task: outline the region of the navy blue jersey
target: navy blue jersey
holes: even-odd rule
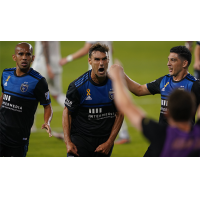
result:
[[[70,84],[66,96],[65,105],[68,109],[68,110],[72,112],[71,117],[72,115],[71,130],[71,134],[78,133],[96,137],[109,136],[111,132],[115,119],[116,112],[117,112],[116,108],[114,104],[114,97],[112,83],[108,77],[103,84],[96,84],[91,78],[91,70],[90,70],[74,81]]]
[[[178,88],[182,90],[186,90],[190,92],[193,92],[196,97],[197,102],[197,106],[196,107],[199,105],[200,101],[200,81],[190,74],[188,74],[180,81],[175,81],[173,80],[173,76],[167,75],[164,76],[152,82],[147,84],[147,87],[151,94],[161,94],[161,109],[160,114],[159,123],[167,123],[167,121],[164,115],[166,113],[168,105],[168,97],[174,89]],[[195,117],[193,120],[193,125],[195,121]]]
[[[0,143],[11,147],[15,147],[23,145],[27,143],[29,139],[31,127],[32,127],[34,119],[34,115],[38,105],[38,101],[42,105],[47,105],[51,103],[49,93],[48,86],[44,77],[43,77],[36,71],[31,68],[28,73],[22,76],[16,76],[16,68],[11,68],[9,69],[5,69],[2,74],[1,83],[2,90],[3,96],[3,100],[2,104],[0,108]]]
[[[199,119],[195,125],[196,126],[191,127],[191,132],[187,133],[177,128],[167,125],[163,124],[159,124],[156,122],[145,117],[142,121],[143,134],[151,143],[151,156],[154,157],[159,157],[157,156],[166,157],[175,157],[196,156],[200,156],[200,121]]]

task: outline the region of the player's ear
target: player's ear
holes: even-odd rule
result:
[[[14,54],[13,53],[12,57],[15,62],[16,60],[16,55]]]
[[[91,58],[88,58],[88,62],[91,66]]]
[[[32,61],[30,62],[33,62],[35,58],[35,55],[32,56]]]
[[[188,63],[188,61],[186,60],[183,61],[183,66],[184,68],[187,67]]]

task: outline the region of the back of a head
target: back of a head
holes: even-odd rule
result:
[[[95,51],[99,51],[105,53],[109,51],[109,47],[107,45],[103,44],[102,44],[98,42],[98,43],[93,44],[90,48],[89,51],[89,58],[91,58],[92,52]]]
[[[189,67],[190,64],[192,59],[192,55],[188,48],[184,46],[177,46],[175,47],[174,47],[170,49],[170,53],[177,53],[180,59],[183,60],[187,60],[188,62],[187,68],[188,67]]]
[[[173,91],[169,97],[168,102],[168,107],[170,115],[174,120],[175,121],[180,122],[184,122],[192,120],[192,118],[195,112],[196,102],[195,96],[187,91],[177,89]]]

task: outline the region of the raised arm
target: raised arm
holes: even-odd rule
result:
[[[54,78],[54,73],[53,73],[50,65],[49,50],[49,45],[48,41],[42,41],[43,51],[46,63],[47,71],[49,78],[52,79]]]
[[[84,46],[76,52],[72,54],[67,56],[67,57],[61,59],[59,63],[62,67],[64,65],[71,61],[81,57],[87,54],[88,54],[89,50],[92,45],[93,44],[89,43],[86,42]]]
[[[66,106],[63,111],[62,122],[63,129],[64,133],[64,140],[66,145],[67,151],[67,153],[69,153],[73,154],[77,156],[79,156],[78,151],[75,145],[72,143],[70,135],[71,125],[71,113]]]
[[[131,97],[126,87],[126,83],[124,75],[123,69],[121,66],[117,65],[112,65],[110,69],[110,76],[113,82],[114,91],[115,97],[114,99],[118,109],[119,110],[126,115],[132,124],[135,128],[141,131],[142,129],[142,120],[145,116],[145,113],[131,101]]]
[[[42,129],[46,129],[47,133],[49,133],[49,137],[52,137],[50,123],[52,119],[53,114],[53,110],[52,109],[51,104],[47,105],[45,105],[44,108],[44,124],[42,125]]]

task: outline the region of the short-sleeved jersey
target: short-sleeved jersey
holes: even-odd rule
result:
[[[72,120],[71,125],[71,134],[78,133],[84,134],[90,136],[98,137],[105,136],[109,136],[111,132],[115,119],[117,110],[114,104],[114,97],[112,83],[108,77],[103,84],[96,84],[91,78],[91,70],[90,70],[74,81],[70,84],[66,96],[65,105],[71,113]]]
[[[38,105],[38,101],[42,105],[47,105],[51,103],[50,96],[47,83],[44,77],[43,77],[36,71],[31,68],[28,73],[22,76],[16,76],[16,68],[10,68],[4,70],[2,74],[1,83],[2,90],[3,96],[3,100],[2,104],[0,108],[0,143],[1,143],[7,146],[14,147],[20,146],[25,144],[29,140],[30,132],[34,119],[34,115]]]
[[[59,64],[60,58],[61,60],[60,46],[60,42],[58,41],[48,41],[49,62],[49,63],[54,74],[55,73],[60,73],[62,72],[62,68]],[[40,41],[36,41],[35,44],[35,59],[32,65],[32,68],[37,71],[41,73],[44,76],[46,76],[47,71],[46,62],[43,50],[42,42]]]
[[[167,121],[164,115],[166,113],[168,105],[168,97],[174,89],[178,88],[182,90],[186,90],[190,92],[193,92],[196,97],[197,102],[197,106],[199,105],[200,101],[200,81],[190,74],[188,74],[180,81],[175,81],[173,80],[173,76],[167,75],[164,76],[152,82],[147,84],[147,87],[151,94],[161,94],[161,107],[160,114],[159,123],[167,123]],[[195,117],[193,120],[193,125],[195,121]]]
[[[142,121],[143,134],[151,143],[151,156],[154,157],[177,157],[196,156],[200,156],[200,121],[199,119],[195,125],[196,126],[191,127],[191,131],[188,133],[184,132],[177,128],[164,124],[160,124],[154,121],[147,118],[144,118]]]

